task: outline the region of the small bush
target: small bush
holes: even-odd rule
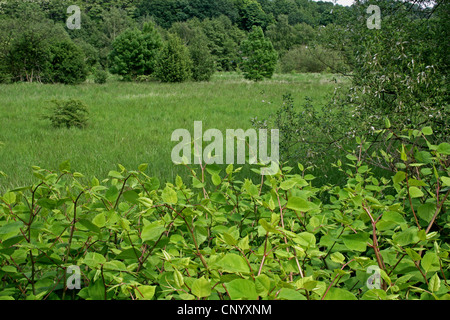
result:
[[[343,67],[343,63],[336,53],[319,47],[296,46],[284,54],[281,59],[281,72],[286,73],[297,72],[302,73],[306,72],[311,73],[318,73],[328,71],[338,70]]]
[[[69,128],[73,127],[80,128],[86,128],[88,121],[88,110],[86,105],[81,101],[72,99],[67,101],[57,100],[52,100],[54,107],[49,109],[48,114],[43,116],[43,118],[51,121],[53,127],[58,128],[64,127]]]
[[[108,74],[109,73],[100,68],[99,68],[95,70],[94,75],[94,82],[98,84],[103,84],[107,82]]]
[[[150,75],[140,75],[136,77],[136,82],[149,82],[156,79],[155,78],[155,77]]]

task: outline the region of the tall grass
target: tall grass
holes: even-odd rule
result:
[[[32,183],[31,166],[35,165],[55,171],[63,160],[70,160],[73,169],[91,177],[105,178],[110,170],[115,169],[118,163],[130,169],[136,169],[140,163],[149,163],[148,174],[164,181],[173,181],[177,174],[184,176],[186,172],[184,168],[175,166],[171,160],[171,150],[177,144],[171,141],[171,134],[175,129],[184,128],[193,133],[193,121],[202,121],[204,131],[210,128],[225,129],[247,129],[252,127],[250,120],[255,117],[267,118],[274,114],[282,102],[283,94],[290,92],[296,101],[302,101],[306,97],[310,97],[319,105],[325,103],[336,86],[342,84],[342,78],[336,83],[334,76],[317,74],[275,75],[272,79],[257,83],[246,81],[238,73],[217,73],[210,82],[167,84],[157,82],[135,83],[113,81],[103,85],[88,83],[76,86],[31,84],[25,83],[0,85],[0,140],[4,145],[0,147],[0,170],[6,173],[8,177],[0,177],[0,191]],[[49,122],[42,120],[41,116],[52,99],[72,99],[81,99],[90,109],[90,123],[86,129],[53,129]]]

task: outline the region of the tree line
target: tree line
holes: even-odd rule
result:
[[[26,81],[57,82],[71,84],[83,82],[89,73],[93,73],[100,82],[107,70],[127,80],[140,80],[155,77],[163,81],[208,80],[214,71],[231,71],[242,70],[247,77],[256,80],[271,76],[275,70],[282,72],[320,72],[326,70],[327,64],[317,62],[313,54],[322,54],[331,66],[336,64],[336,53],[322,47],[316,48],[312,55],[309,46],[318,41],[317,34],[321,27],[335,23],[346,8],[329,3],[306,0],[206,0],[146,0],[136,1],[126,0],[116,1],[102,0],[92,1],[80,0],[73,2],[81,8],[81,29],[69,30],[66,25],[68,3],[63,0],[30,2],[21,0],[11,0],[0,4],[0,82]],[[254,70],[254,65],[260,65],[262,60],[267,66],[261,71]],[[246,49],[251,50],[259,49],[252,59]],[[170,61],[176,61],[176,65],[164,65]],[[252,38],[253,45],[246,43]]]

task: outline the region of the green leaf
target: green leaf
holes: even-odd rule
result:
[[[365,252],[367,248],[367,244],[369,239],[369,233],[360,232],[356,234],[343,235],[342,238],[345,246],[350,250],[354,250],[360,252]]]
[[[249,248],[249,237],[247,234],[245,237],[240,239],[238,243],[238,247],[242,250],[244,251],[249,250],[250,246]]]
[[[293,237],[293,241],[300,245],[302,247],[307,249],[310,248],[314,248],[316,244],[316,239],[314,235],[314,234],[307,232],[301,232],[303,233],[299,233],[294,239]]]
[[[91,281],[88,288],[89,298],[92,300],[104,300],[105,298],[105,287],[103,281],[100,279],[99,279],[95,281]]]
[[[248,265],[243,257],[239,255],[232,253],[228,253],[221,259],[214,264],[223,272],[236,273],[250,273],[250,270]]]
[[[402,161],[407,161],[407,156],[405,151],[405,147],[402,143],[401,158]]]
[[[226,243],[231,246],[235,246],[237,243],[237,241],[233,236],[226,232],[225,231],[222,235],[223,238],[225,242]]]
[[[306,297],[297,291],[293,289],[287,288],[282,288],[277,296],[277,299],[282,300],[307,300]]]
[[[3,197],[4,198],[2,198],[4,202],[8,205],[10,205],[14,203],[15,203],[16,199],[16,197],[15,193],[11,192],[7,192]]]
[[[118,259],[124,259],[122,260],[129,259],[136,259],[136,260],[141,256],[141,252],[139,250],[132,248],[128,248],[119,253],[115,258]]]
[[[176,191],[171,188],[172,187],[166,186],[164,190],[162,192],[162,199],[165,203],[170,204],[176,204],[178,201],[178,199]]]
[[[148,208],[151,208],[153,205],[153,201],[150,199],[146,197],[139,197],[139,200],[138,198],[139,203],[143,205]]]
[[[148,168],[148,164],[146,163],[142,163],[144,164],[140,164],[138,167],[138,170],[142,172],[146,170]]]
[[[409,257],[414,261],[419,261],[421,260],[421,256],[414,250],[410,248],[406,248],[405,250]]]
[[[436,204],[432,203],[424,203],[418,207],[417,212],[418,216],[427,222],[430,222],[436,210]]]
[[[259,275],[260,276],[255,277],[255,287],[257,292],[259,296],[263,297],[267,296],[270,289],[271,289],[271,285],[272,281],[271,280],[267,275],[263,274]]]
[[[83,259],[83,263],[87,265],[89,267],[93,269],[97,268],[98,265],[103,264],[106,262],[106,258],[102,255],[98,253],[94,252],[88,252]]]
[[[357,300],[357,298],[355,296],[355,295],[348,291],[340,288],[332,287],[328,292],[324,299],[325,300]]]
[[[141,238],[143,242],[157,240],[165,230],[164,223],[164,222],[160,220],[149,224],[143,227],[141,234]]]
[[[225,285],[230,296],[231,300],[256,300],[258,296],[255,285],[253,281],[246,279],[235,279],[230,282],[225,284]]]
[[[23,227],[23,223],[20,221],[16,221],[14,222],[8,223],[0,227],[0,235],[7,235],[10,237],[15,236],[19,233],[21,228]]]
[[[308,277],[304,277],[298,280],[297,280],[295,284],[298,289],[305,289],[309,291],[310,291],[316,288],[318,283],[318,281],[313,280],[313,277],[311,276],[306,276]]]
[[[429,283],[428,287],[429,291],[434,292],[438,291],[440,287],[440,279],[437,273],[435,273],[431,278],[429,281]]]
[[[8,236],[7,240],[3,240],[1,245],[2,245],[3,248],[8,248],[12,246],[25,240],[24,236],[21,234],[19,235],[10,237]],[[0,237],[0,238],[4,238],[2,237]]]
[[[184,280],[183,276],[180,271],[179,272],[176,268],[174,271],[174,277],[175,283],[180,289],[184,284]]]
[[[67,160],[63,162],[59,165],[59,170],[62,172],[69,172],[71,168],[70,162],[71,161]]]
[[[385,300],[387,299],[387,295],[385,291],[381,289],[370,289],[372,290],[368,290],[362,297],[362,300]]]
[[[127,269],[124,263],[120,261],[116,260],[112,260],[114,261],[109,261],[104,263],[104,269],[107,270],[123,271],[127,271]]]
[[[439,257],[434,252],[428,251],[423,257],[421,261],[421,265],[425,272],[427,273],[431,271],[438,271],[440,268],[439,261]]]
[[[433,131],[431,127],[424,127],[422,130],[422,132],[423,134],[428,136],[433,134]]]
[[[160,180],[156,177],[151,177],[145,184],[145,185],[150,191],[154,190],[158,190],[160,186]]]
[[[199,245],[208,239],[208,231],[206,227],[200,226],[195,226],[194,233],[198,246]]]
[[[447,155],[450,155],[450,144],[445,142],[443,143],[442,143],[438,146],[436,151],[439,153]]]
[[[92,231],[96,233],[100,233],[101,230],[100,229],[97,225],[93,224],[90,220],[85,219],[82,219],[78,220],[78,224],[79,223],[89,230]]]
[[[272,212],[276,207],[274,202],[271,196],[268,203],[269,210],[270,209]]]
[[[403,171],[397,171],[397,173],[395,175],[392,179],[393,182],[396,183],[402,182],[406,177],[406,173]]]
[[[199,189],[204,187],[204,185],[198,178],[194,177],[193,178],[193,184],[192,182],[193,188],[197,188]]]
[[[249,195],[254,197],[258,196],[258,188],[253,184],[251,180],[247,179],[245,179],[245,183],[243,185],[243,189],[247,190],[247,191]]]
[[[409,179],[409,181],[408,182],[410,186],[427,186],[427,184],[422,180],[413,179]]]
[[[138,300],[151,300],[154,296],[156,288],[156,286],[140,285],[142,286],[138,286],[135,290],[135,295]]]
[[[17,271],[16,267],[9,265],[2,267],[1,270],[8,273],[16,273]]]
[[[405,221],[404,217],[399,213],[394,211],[388,211],[384,213],[381,220],[384,221],[389,221],[399,223],[404,223]]]
[[[450,177],[441,177],[441,178],[443,185],[443,186],[447,187],[450,187]]]
[[[410,187],[409,189],[409,193],[411,197],[412,198],[416,198],[423,197],[424,195],[423,193],[419,188],[415,187]]]
[[[282,181],[280,184],[280,188],[286,191],[294,187],[297,183],[298,182],[293,179],[288,179],[290,180]]]
[[[132,190],[130,190],[123,193],[123,198],[128,202],[134,204],[138,204],[139,202],[139,194]]]
[[[308,201],[303,199],[299,197],[290,197],[286,206],[289,209],[296,210],[294,211],[306,212],[312,210],[313,208]]]
[[[424,151],[418,151],[420,152],[415,153],[415,158],[417,162],[427,164],[432,163],[433,159],[432,160],[432,155],[430,152]]]
[[[419,241],[418,233],[418,229],[416,227],[412,227],[403,231],[395,233],[392,238],[394,242],[401,246],[404,246],[409,244],[414,243]]]
[[[215,173],[213,174],[212,174],[211,178],[214,185],[216,186],[220,185],[220,184],[222,181],[219,175]]]
[[[278,233],[280,232],[264,219],[260,219],[259,222],[259,223],[266,231],[266,232],[270,233],[270,232],[274,233]]]
[[[211,286],[209,281],[208,281],[204,276],[200,278],[195,280],[194,281],[191,286],[191,293],[200,298],[206,297],[210,296],[211,292]]]
[[[56,201],[52,199],[42,198],[37,201],[37,203],[38,205],[44,208],[46,208],[52,210],[57,207],[57,201]]]
[[[96,215],[92,221],[92,223],[96,225],[96,226],[100,228],[104,227],[106,222],[106,218],[104,213],[98,213],[100,214]]]
[[[123,177],[119,172],[115,171],[109,171],[108,176],[112,176],[111,177],[119,179],[119,180],[124,179],[124,175]]]
[[[340,264],[343,264],[345,260],[345,256],[339,252],[336,252],[332,254],[331,253],[330,257],[332,261]]]
[[[106,191],[105,195],[106,199],[110,201],[111,202],[115,201],[119,193],[119,192],[118,188],[114,185],[113,185]]]

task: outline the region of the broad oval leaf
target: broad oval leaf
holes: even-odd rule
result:
[[[247,263],[243,257],[239,255],[232,253],[228,253],[221,259],[215,263],[215,266],[219,268],[220,270],[224,272],[235,273],[250,273],[250,269]]]
[[[141,238],[143,242],[148,241],[157,240],[165,230],[164,223],[163,221],[156,221],[154,222],[149,224],[143,227],[141,234]]]
[[[256,290],[255,284],[253,281],[246,279],[235,279],[230,282],[225,284],[226,287],[231,299],[234,300],[256,300],[258,296]]]

